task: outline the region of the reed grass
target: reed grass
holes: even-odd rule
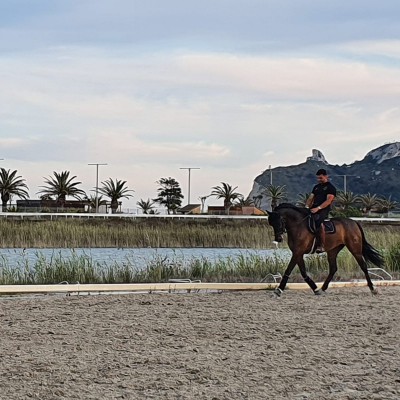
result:
[[[0,220],[0,247],[7,248],[77,248],[115,247],[122,248],[151,247],[155,248],[170,247],[197,247],[270,249],[274,234],[264,218],[258,220],[161,220],[82,220],[24,221]],[[0,284],[46,284],[63,282],[98,283],[164,282],[172,278],[199,279],[203,281],[234,282],[258,282],[268,274],[283,273],[289,260],[277,252],[272,256],[266,257],[251,255],[244,251],[239,257],[218,259],[214,261],[204,258],[198,259],[194,258],[183,260],[179,257],[165,258],[158,256],[144,262],[131,257],[121,262],[97,262],[89,254],[79,255],[72,250],[70,257],[63,257],[57,250],[49,260],[39,250],[33,263],[22,255],[17,265],[10,266],[6,259],[0,257]],[[366,239],[374,246],[381,251],[385,259],[385,268],[397,278],[400,274],[400,226],[365,226]],[[343,280],[354,278],[363,278],[362,272],[349,252],[345,250],[339,254],[339,269],[336,279]],[[326,256],[309,256],[306,262],[310,274],[318,281],[326,276],[328,269]],[[295,271],[291,281],[301,281],[299,273]]]
[[[5,248],[89,248],[104,247],[127,248],[174,248],[181,247],[190,248],[194,247],[217,248],[244,248],[261,249],[270,248],[273,237],[273,231],[266,219],[261,217],[260,219],[245,220],[239,219],[206,219],[190,220],[168,219],[100,220],[72,219],[51,221],[47,220],[16,220],[0,219],[0,247]],[[365,230],[368,241],[378,248],[383,249],[392,246],[400,241],[400,226],[371,226],[365,225]]]
[[[5,258],[0,259],[0,284],[54,284],[63,282],[76,283],[130,283],[167,282],[170,278],[195,279],[210,282],[259,282],[269,274],[283,273],[288,263],[288,258],[280,253],[265,257],[244,252],[237,257],[222,258],[212,261],[206,258],[199,258],[163,257],[158,254],[144,263],[128,257],[122,262],[103,263],[96,261],[88,254],[78,254],[72,250],[68,257],[62,256],[60,252],[54,252],[51,258],[47,259],[38,251],[35,259],[32,263],[22,255],[17,265],[10,266]],[[364,277],[362,272],[353,260],[349,253],[343,252],[339,257],[339,270],[335,280],[345,280]],[[322,280],[326,277],[328,269],[326,256],[307,256],[306,262],[307,268],[311,276],[316,280]],[[387,264],[385,268],[397,278],[400,274],[399,256],[398,246],[394,249],[388,249],[384,254]],[[303,280],[296,269],[291,280],[295,282]]]
[[[88,248],[105,247],[128,248],[147,248],[191,247],[264,248],[268,247],[273,239],[273,233],[264,217],[259,220],[207,220],[201,219],[194,221],[169,219],[133,220],[79,220],[31,221],[5,220],[0,219],[0,247],[5,248]]]

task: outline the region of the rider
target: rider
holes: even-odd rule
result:
[[[318,184],[314,186],[312,192],[306,202],[306,208],[310,208],[310,210],[313,215],[317,232],[316,236],[317,242],[316,253],[323,253],[325,250],[325,231],[323,222],[328,216],[331,209],[331,205],[335,198],[336,194],[336,189],[329,181],[326,169],[319,169],[316,173]]]

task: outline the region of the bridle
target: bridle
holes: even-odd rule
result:
[[[275,228],[275,226],[273,226],[276,231],[275,234],[276,237],[281,236],[286,233],[287,233],[286,220],[284,216],[283,216],[278,212],[275,213],[278,215],[279,215],[279,228]],[[303,223],[306,219],[310,217],[311,213],[308,215],[307,215],[299,221],[296,225],[299,225]]]
[[[278,242],[282,241],[282,237],[287,231],[286,226],[285,219],[282,215],[277,212],[274,214],[276,215],[275,219],[271,224],[270,220],[270,224],[273,228],[274,229],[275,241]]]
[[[279,217],[280,224],[279,229],[280,229],[279,232],[277,232],[278,235],[282,235],[286,233],[287,233],[286,222],[285,217],[284,217],[278,213]]]

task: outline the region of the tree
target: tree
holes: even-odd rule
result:
[[[111,208],[113,215],[117,211],[120,199],[125,198],[129,198],[133,196],[133,195],[129,193],[134,191],[133,190],[129,190],[126,185],[127,185],[127,181],[124,181],[116,179],[109,178],[109,179],[101,183],[102,187],[99,188],[99,192],[106,196],[110,198],[111,204]]]
[[[272,185],[268,185],[264,191],[263,192],[267,199],[269,199],[271,203],[271,207],[273,211],[281,201],[286,199],[286,186],[282,185],[282,186],[277,185],[277,186]]]
[[[361,201],[359,196],[354,194],[353,192],[349,191],[345,192],[341,191],[337,193],[336,199],[336,203],[342,210],[346,210],[354,206]]]
[[[366,214],[370,214],[371,210],[378,206],[379,204],[379,199],[377,195],[368,193],[363,195],[359,196],[359,199],[365,213]]]
[[[234,201],[234,205],[238,205],[243,207],[255,207],[255,201],[253,199],[241,197],[235,203]]]
[[[1,168],[0,171],[0,192],[2,204],[2,211],[5,212],[7,211],[7,205],[10,200],[14,196],[25,199],[29,196],[27,191],[28,187],[25,182],[25,181],[21,176],[17,176],[17,170],[12,171]]]
[[[50,201],[54,200],[53,197],[47,194],[44,194],[40,196],[40,199],[46,201]]]
[[[48,198],[56,197],[55,198],[59,206],[64,207],[67,195],[78,200],[86,196],[84,191],[77,187],[83,183],[77,181],[73,181],[78,177],[74,176],[70,177],[70,171],[62,171],[60,174],[54,171],[52,176],[45,178],[45,185],[41,186],[42,190],[38,192],[42,194],[41,198],[48,196]]]
[[[141,200],[136,203],[141,210],[142,210],[143,214],[150,214],[151,212],[154,208],[154,203],[152,200],[148,199],[147,200],[139,199]]]
[[[310,197],[310,193],[306,193],[308,192],[304,193],[300,193],[297,201],[296,204],[299,207],[305,207],[308,199]]]
[[[93,210],[96,210],[96,197],[95,195],[91,195],[88,197],[87,195],[86,199],[88,202],[91,212],[93,212]],[[100,195],[98,198],[98,207],[102,206],[107,204],[107,201]]]
[[[378,204],[379,207],[382,213],[390,213],[388,212],[397,208],[398,204],[397,202],[392,200],[390,195],[388,198],[383,197],[379,199]]]
[[[157,189],[158,193],[157,198],[153,199],[153,201],[167,208],[167,213],[169,214],[171,213],[176,214],[177,209],[181,206],[183,197],[179,182],[178,182],[173,178],[170,177],[166,178],[162,178],[155,183],[161,186]]]
[[[261,203],[263,196],[264,195],[260,194],[256,196],[253,196],[253,202],[255,206],[255,207],[259,208],[261,207]]]
[[[237,187],[233,187],[229,184],[224,182],[221,182],[221,186],[216,186],[212,187],[211,197],[212,195],[218,199],[223,199],[224,203],[225,212],[229,213],[229,210],[232,206],[234,201],[237,200],[241,200],[243,197],[243,195],[234,191],[238,188]]]

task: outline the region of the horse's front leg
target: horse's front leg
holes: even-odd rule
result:
[[[274,294],[279,297],[281,296],[285,288],[289,278],[295,266],[297,265],[298,261],[298,257],[294,255],[292,255],[292,257],[285,271],[281,281],[278,287],[274,290]]]
[[[321,293],[317,287],[317,286],[310,276],[308,274],[306,270],[305,264],[303,256],[301,256],[301,258],[298,263],[301,274],[304,280],[310,287],[316,295],[320,295]]]

